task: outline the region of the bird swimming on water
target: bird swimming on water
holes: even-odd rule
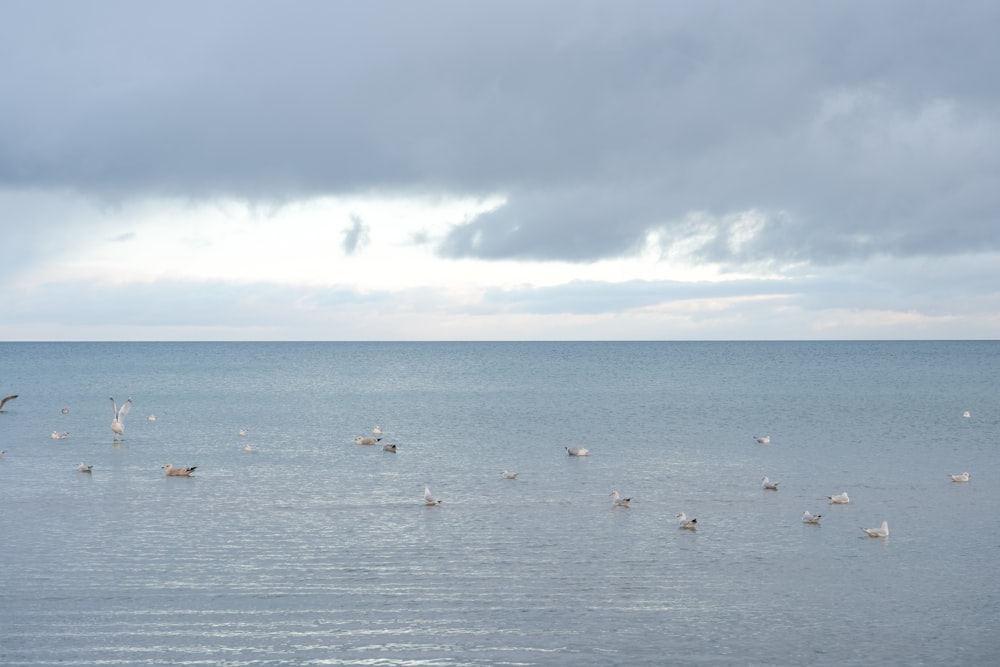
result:
[[[129,411],[132,404],[132,400],[130,396],[125,403],[119,408],[116,405],[114,398],[112,396],[109,400],[112,402],[112,405],[114,417],[111,425],[111,429],[115,435],[114,441],[118,441],[120,437],[124,435],[124,425],[123,420]]]
[[[589,455],[589,449],[581,447],[579,448],[573,448],[565,447],[566,450],[569,456],[584,457]]]
[[[884,520],[882,523],[880,528],[862,528],[862,531],[866,534],[871,537],[888,537],[889,531],[887,521]]]
[[[689,520],[684,512],[680,512],[676,517],[678,521],[678,527],[682,529],[695,530],[697,529],[697,519],[693,518]]]
[[[818,525],[822,516],[823,515],[812,515],[808,510],[803,512],[802,519],[803,523]]]
[[[165,471],[167,476],[174,476],[189,477],[196,470],[197,466],[176,468],[171,464],[166,464],[162,467]]]
[[[442,501],[434,497],[431,493],[429,487],[425,487],[424,496],[424,500],[426,505],[431,506],[439,505]]]
[[[769,476],[764,476],[762,480],[762,488],[765,490],[769,490],[778,491],[778,482],[771,482],[768,477]]]
[[[613,499],[613,506],[618,507],[629,507],[631,498],[622,498],[617,490],[612,490],[610,495]]]

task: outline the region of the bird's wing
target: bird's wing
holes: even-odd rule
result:
[[[129,411],[132,404],[132,400],[130,397],[120,408],[116,415],[120,422],[124,417]]]
[[[15,399],[19,395],[12,395],[5,397],[1,400],[0,401],[0,409],[2,409],[5,404],[11,400]]]

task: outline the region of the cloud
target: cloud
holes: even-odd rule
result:
[[[370,242],[369,231],[369,227],[356,215],[351,215],[351,226],[346,229],[343,233],[343,237],[342,249],[346,255],[352,255]]]

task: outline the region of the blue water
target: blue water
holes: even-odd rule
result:
[[[800,343],[0,343],[0,395],[19,394],[0,414],[0,566],[0,665],[940,665],[987,665],[1000,663],[1000,580],[994,567],[1000,550],[1000,342],[806,342]],[[112,444],[110,396],[134,399],[122,444]],[[398,453],[353,444],[379,423]],[[199,467],[191,479],[164,477],[164,463]],[[681,511],[698,518],[698,532],[678,530],[674,516]],[[890,522],[889,539],[868,539],[860,528]],[[633,499],[629,509],[612,508],[612,488]],[[438,507],[423,506],[424,485],[445,501]],[[800,523],[806,509],[825,515],[819,527]],[[825,496],[848,491],[851,504],[832,507]],[[566,446],[589,447],[588,458],[567,457]],[[780,483],[777,493],[760,489],[764,474]],[[968,484],[951,483],[947,475],[968,470]],[[92,476],[76,472],[78,461],[94,465]],[[516,481],[500,479],[503,468],[521,473]],[[64,441],[49,438],[53,430],[71,432]],[[751,439],[767,433],[770,446]]]

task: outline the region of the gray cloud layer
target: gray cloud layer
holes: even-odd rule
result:
[[[569,0],[545,2],[163,2],[5,2],[0,9],[0,68],[0,188],[70,188],[107,200],[152,194],[197,198],[230,196],[278,202],[302,196],[364,191],[506,194],[509,205],[456,227],[439,250],[450,257],[592,260],[631,252],[654,230],[666,247],[690,237],[692,212],[711,220],[714,237],[695,249],[696,257],[728,263],[805,261],[824,264],[879,255],[940,255],[1000,249],[995,226],[1000,193],[1000,116],[998,84],[1000,6],[995,3],[589,2]],[[732,217],[748,209],[759,212],[762,227],[747,243],[733,244]]]

